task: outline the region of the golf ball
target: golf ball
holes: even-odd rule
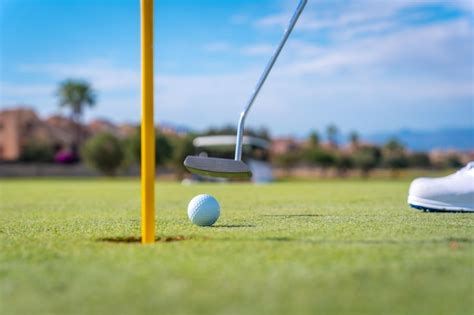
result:
[[[213,196],[206,194],[202,194],[195,197],[189,202],[187,210],[189,218],[193,224],[200,226],[210,226],[216,222],[219,217],[220,213],[220,206],[217,200]]]

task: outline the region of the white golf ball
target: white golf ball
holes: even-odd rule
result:
[[[202,194],[195,197],[189,202],[187,210],[189,218],[193,224],[200,226],[210,226],[216,222],[220,215],[220,206],[217,200],[213,196],[206,194]]]

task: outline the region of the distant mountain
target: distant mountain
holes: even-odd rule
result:
[[[367,141],[379,144],[382,144],[393,138],[397,139],[410,149],[415,150],[426,151],[434,149],[447,149],[470,150],[474,150],[474,127],[472,128],[450,128],[428,131],[423,131],[404,129],[396,132],[376,133],[362,138]]]
[[[446,149],[469,150],[474,150],[474,127],[470,128],[445,128],[433,130],[425,130],[403,129],[392,132],[381,132],[368,135],[362,135],[361,140],[376,144],[382,145],[391,139],[395,138],[403,143],[409,149],[417,151],[429,151],[435,149]],[[176,124],[166,121],[158,123],[163,128],[169,128],[174,130],[179,133],[188,133],[194,130],[186,126]],[[348,134],[339,134],[337,143],[344,144],[348,142]],[[306,139],[307,135],[294,137],[300,140]]]

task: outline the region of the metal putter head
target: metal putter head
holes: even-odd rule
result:
[[[206,157],[192,156],[187,156],[184,162],[185,167],[192,173],[200,175],[223,178],[236,179],[246,179],[251,178],[252,174],[249,168],[245,163],[240,160],[225,159],[219,158]]]

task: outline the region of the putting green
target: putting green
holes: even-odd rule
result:
[[[158,182],[156,188],[158,244],[144,246],[134,242],[140,234],[139,181],[126,179],[112,180],[89,179],[85,180],[4,180],[0,182],[0,279],[1,293],[0,308],[3,314],[342,314],[472,314],[474,308],[472,296],[474,268],[473,234],[474,214],[429,214],[410,209],[405,203],[409,181],[321,181],[310,183],[284,183],[256,186],[245,184],[226,185],[206,184],[183,186],[179,184]],[[222,207],[221,217],[214,227],[202,228],[190,225],[186,215],[187,202],[198,193],[210,193],[218,199]]]

